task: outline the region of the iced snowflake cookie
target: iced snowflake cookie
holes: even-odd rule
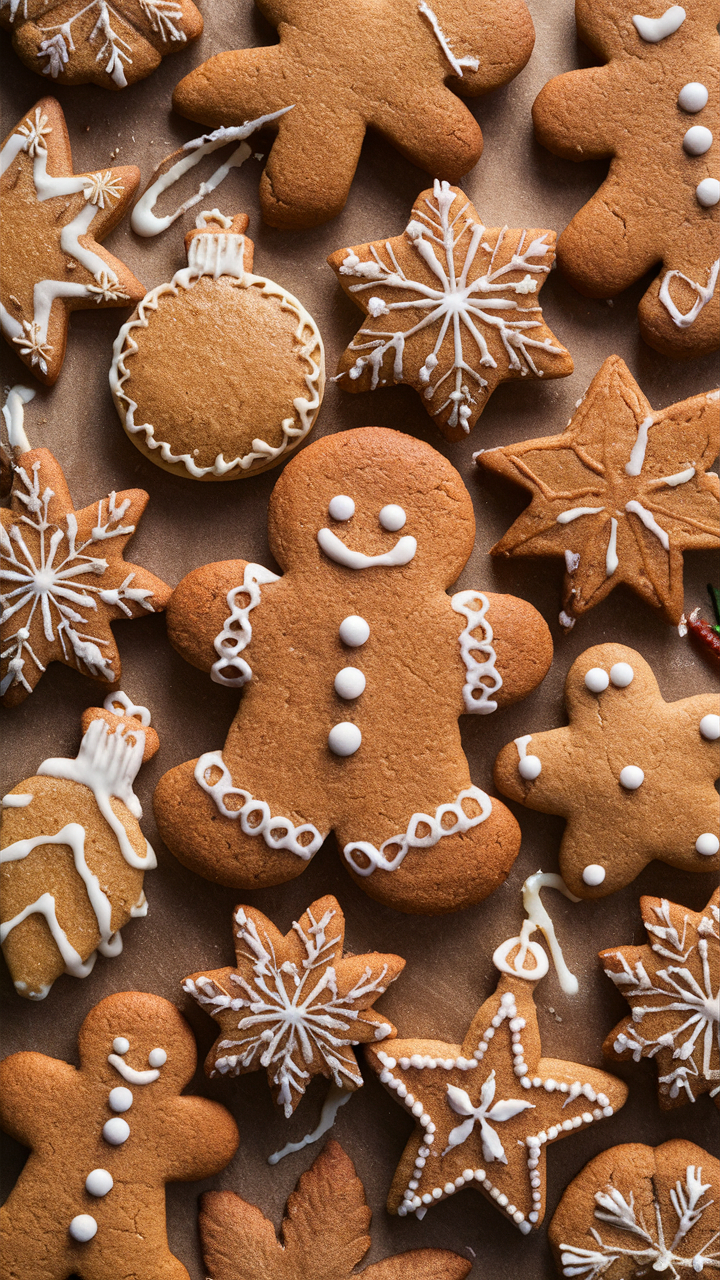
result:
[[[625,1280],[630,1277],[671,1280],[716,1272],[720,1264],[717,1225],[717,1208],[720,1197],[720,1162],[706,1150],[684,1139],[668,1141],[655,1148],[634,1143],[615,1146],[593,1159],[569,1185],[550,1224],[548,1234],[560,1276],[597,1280]]]
[[[0,698],[5,706],[16,706],[34,689],[50,662],[59,661],[98,681],[114,684],[121,678],[120,657],[109,623],[124,618],[133,618],[164,609],[172,589],[148,571],[123,559],[123,554],[149,499],[143,490],[117,491],[76,512],[60,465],[47,449],[32,450],[23,427],[23,406],[35,393],[23,387],[12,388],[3,411],[14,456],[11,507],[0,509],[0,604]]]
[[[253,118],[289,110],[275,123],[278,133],[261,180],[260,199],[265,220],[276,227],[312,227],[340,213],[348,196],[367,127],[371,126],[422,170],[456,181],[475,165],[482,152],[482,134],[475,120],[456,95],[473,98],[509,82],[523,69],[533,48],[534,30],[524,0],[432,0],[378,0],[370,7],[362,0],[351,0],[340,10],[334,0],[258,0],[258,7],[279,32],[279,45],[220,53],[187,75],[174,90],[173,104],[178,113],[209,126],[238,126]]]
[[[294,296],[267,278],[252,274],[253,244],[244,234],[249,221],[244,213],[231,220],[215,210],[198,215],[197,227],[185,237],[189,265],[146,295],[115,341],[109,386],[128,437],[152,462],[177,475],[208,481],[238,479],[279,464],[311,431],[322,400],[325,379],[323,343],[314,320]]]
[[[405,382],[415,388],[440,430],[450,440],[461,440],[474,426],[494,389],[503,381],[525,377],[563,377],[573,372],[573,361],[544,322],[537,296],[554,262],[555,232],[532,229],[486,228],[462,190],[436,180],[434,187],[419,194],[404,234],[334,252],[328,260],[345,292],[366,314],[365,322],[339,360],[337,380],[345,391],[361,392]]]
[[[600,898],[629,884],[654,858],[688,872],[716,872],[720,866],[715,780],[720,774],[718,696],[709,692],[670,703],[665,702],[651,668],[637,651],[617,644],[605,644],[586,650],[571,666],[564,690],[570,724],[550,731],[520,736],[502,750],[495,763],[494,780],[501,793],[529,808],[563,816],[567,824],[560,850],[560,871],[569,888],[582,898]]]
[[[619,1060],[654,1058],[658,1069],[658,1090],[660,1106],[666,1110],[694,1101],[707,1091],[720,1108],[720,1048],[719,1044],[720,986],[720,891],[716,891],[703,911],[695,912],[665,899],[642,897],[639,904],[650,945],[617,947],[599,953],[605,972],[631,1006],[632,1013],[607,1036],[604,1053]],[[720,720],[715,727],[720,733]]]
[[[302,1174],[288,1201],[287,1212],[281,1228],[282,1242],[277,1239],[274,1226],[259,1209],[231,1191],[207,1192],[201,1197],[200,1228],[207,1280],[296,1280],[350,1280],[357,1276],[372,1280],[463,1280],[473,1263],[452,1251],[435,1249],[411,1250],[374,1264],[357,1273],[355,1269],[372,1244],[368,1233],[371,1213],[353,1163],[336,1141],[329,1141],[308,1171]]]
[[[76,759],[50,758],[40,765],[37,775],[16,785],[0,802],[0,943],[18,994],[33,1000],[43,999],[62,972],[85,978],[92,970],[98,953],[113,957],[122,951],[121,928],[132,918],[148,914],[143,885],[144,872],[156,868],[156,857],[138,825],[143,812],[132,785],[141,764],[157,752],[159,742],[146,707],[135,706],[123,692],[108,694],[103,708],[90,708],[81,717],[84,734]]]
[[[96,1278],[132,1276],[138,1280],[189,1280],[188,1271],[169,1251],[165,1218],[165,1182],[204,1179],[222,1170],[238,1148],[239,1134],[232,1118],[222,1105],[195,1096],[180,1096],[197,1068],[193,1032],[173,1004],[152,994],[128,992],[109,996],[91,1010],[78,1031],[79,1068],[35,1052],[16,1053],[0,1063],[0,1121],[5,1131],[32,1151],[11,1194],[0,1212],[0,1238],[6,1274],[16,1280],[61,1280],[71,1274]]]
[[[0,327],[8,343],[39,381],[51,386],[58,377],[64,360],[70,311],[78,309],[134,305],[146,291],[126,266],[98,244],[124,216],[141,176],[136,167],[123,167],[76,175],[73,170],[70,142],[62,109],[54,98],[44,98],[34,106],[6,138],[0,153],[0,203],[2,238],[0,265]]]
[[[716,474],[708,471],[720,449],[720,392],[702,393],[661,411],[654,411],[622,359],[609,356],[593,380],[564,433],[477,453],[477,465],[523,486],[532,496],[531,504],[490,552],[494,556],[564,557],[565,567],[560,625],[569,630],[578,617],[606,597],[620,582],[628,585],[672,623],[679,624],[683,610],[683,551],[698,549],[716,550],[720,545],[720,485]]]
[[[559,75],[545,86],[532,106],[536,136],[552,153],[575,161],[612,156],[608,177],[594,197],[574,217],[558,242],[558,262],[575,287],[588,297],[614,297],[662,262],[662,268],[639,305],[640,330],[646,341],[658,351],[674,357],[700,356],[717,348],[720,317],[718,234],[720,222],[720,151],[717,138],[719,59],[715,0],[687,0],[685,7],[662,0],[646,0],[638,13],[638,0],[575,0],[578,35],[607,64]]]
[[[269,505],[269,545],[285,576],[241,559],[207,565],[186,576],[173,594],[168,619],[170,641],[186,659],[228,688],[244,689],[241,705],[222,750],[211,750],[164,775],[154,795],[155,813],[165,842],[182,863],[210,879],[251,891],[298,877],[334,828],[344,864],[369,896],[405,911],[434,913],[455,910],[483,899],[503,881],[519,850],[519,828],[509,811],[472,782],[457,727],[460,714],[486,715],[526,695],[544,678],[553,654],[548,628],[538,613],[521,599],[468,589],[447,595],[473,549],[475,526],[470,497],[456,470],[428,445],[394,431],[367,427],[323,437],[291,460],[275,486]]]

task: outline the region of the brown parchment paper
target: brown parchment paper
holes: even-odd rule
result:
[[[592,644],[613,639],[636,647],[654,664],[665,698],[677,698],[716,687],[716,675],[691,646],[634,596],[620,588],[564,637],[559,630],[561,564],[541,561],[492,562],[486,552],[525,505],[521,493],[478,476],[470,457],[477,449],[560,431],[605,357],[620,354],[657,408],[717,385],[714,358],[673,364],[641,343],[634,313],[650,277],[611,303],[583,299],[554,271],[541,293],[545,317],[575,359],[575,374],[564,380],[505,384],[495,393],[472,435],[459,445],[446,446],[411,389],[397,388],[351,397],[330,382],[313,436],[371,423],[401,429],[429,441],[458,467],[474,499],[478,524],[476,548],[457,586],[519,593],[539,608],[553,628],[556,657],[545,683],[529,699],[495,717],[463,720],[463,738],[474,782],[490,791],[494,755],[512,737],[563,723],[563,681],[574,658]],[[150,915],[126,927],[124,953],[116,960],[101,959],[87,981],[62,977],[42,1004],[18,998],[2,968],[3,1054],[30,1048],[77,1063],[76,1032],[90,1007],[112,991],[135,989],[159,993],[180,1005],[196,1031],[201,1062],[214,1037],[214,1024],[179,988],[185,974],[232,962],[230,919],[238,895],[185,871],[162,846],[153,823],[151,796],[156,780],[171,766],[222,744],[239,699],[184,663],[167,642],[162,616],[117,625],[125,690],[150,709],[162,746],[137,779],[146,834],[158,852],[159,868],[145,879]],[[266,505],[278,471],[227,484],[205,485],[172,477],[145,460],[123,434],[106,380],[113,340],[128,312],[107,310],[74,315],[64,369],[54,389],[41,389],[25,413],[29,440],[58,454],[78,507],[115,489],[140,484],[152,499],[127,554],[172,583],[198,564],[237,556],[267,564]],[[394,1168],[411,1128],[410,1119],[373,1078],[340,1112],[333,1132],[355,1162],[374,1212],[371,1261],[417,1246],[449,1247],[474,1259],[473,1278],[542,1280],[555,1275],[545,1229],[567,1183],[598,1152],[622,1141],[657,1143],[682,1134],[706,1147],[717,1145],[717,1114],[708,1097],[665,1115],[658,1109],[652,1063],[614,1067],[630,1084],[629,1102],[616,1116],[552,1147],[548,1156],[548,1204],[545,1226],[525,1238],[480,1195],[469,1190],[433,1208],[422,1222],[388,1216],[383,1206]],[[321,893],[335,892],[347,916],[347,945],[354,950],[395,950],[408,959],[406,972],[379,1004],[402,1034],[461,1040],[475,1010],[496,984],[491,952],[520,929],[522,880],[539,868],[556,871],[562,820],[512,806],[523,828],[522,850],[506,885],[476,909],[437,919],[404,916],[372,903],[343,872],[332,836],[299,880],[247,897],[284,929]],[[125,220],[105,242],[150,289],[186,263],[181,240],[202,206],[249,213],[258,271],[288,287],[312,311],[324,338],[330,375],[361,316],[339,288],[324,257],[337,248],[403,231],[414,198],[429,179],[372,134],[367,140],[348,204],[340,218],[309,232],[281,232],[261,225],[257,202],[258,160],[250,160],[197,208],[152,241],[138,239]],[[22,66],[3,35],[3,134],[45,93],[56,92],[66,113],[77,172],[123,162],[139,164],[144,188],[158,162],[203,129],[171,113],[171,88],[192,67],[225,48],[273,42],[276,36],[248,0],[201,0],[206,32],[186,53],[167,58],[150,78],[116,94],[95,87],[61,88]],[[487,224],[562,228],[602,181],[605,165],[556,160],[534,142],[530,114],[532,100],[549,77],[590,61],[576,38],[572,0],[528,0],[538,36],[529,66],[509,87],[472,104],[486,138],[483,158],[462,184]],[[596,953],[604,946],[645,941],[638,909],[640,893],[661,894],[699,910],[712,891],[711,876],[683,875],[655,862],[627,889],[595,904],[572,905],[551,890],[545,894],[569,963],[582,982],[577,998],[563,996],[552,970],[535,991],[545,1054],[602,1065],[601,1042],[628,1007],[601,972]],[[167,1195],[169,1243],[195,1280],[205,1277],[196,1228],[197,1195],[209,1186],[236,1190],[279,1224],[286,1197],[321,1147],[310,1147],[269,1168],[267,1155],[315,1127],[327,1085],[317,1079],[289,1123],[272,1104],[264,1073],[212,1084],[199,1071],[192,1088],[231,1107],[242,1133],[240,1150],[224,1173],[206,1184],[171,1184]],[[76,755],[82,710],[105,696],[98,685],[56,664],[21,707],[2,716],[2,786],[9,790],[48,756]],[[686,608],[707,604],[705,585],[717,568],[712,555],[694,553],[685,561]],[[160,213],[173,208],[228,152],[214,154],[157,206]],[[1,1166],[6,1195],[25,1160],[25,1151],[7,1139]],[[4,387],[33,379],[2,342]]]

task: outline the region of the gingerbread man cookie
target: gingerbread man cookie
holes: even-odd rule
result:
[[[89,1012],[78,1033],[80,1068],[35,1052],[16,1053],[0,1063],[0,1121],[5,1131],[32,1150],[13,1191],[0,1212],[0,1238],[6,1274],[16,1280],[65,1280],[72,1272],[86,1278],[132,1276],[134,1280],[190,1280],[184,1265],[169,1251],[165,1220],[165,1182],[201,1180],[222,1170],[238,1148],[239,1134],[232,1118],[222,1105],[195,1096],[180,1096],[196,1069],[196,1048],[191,1030],[174,1005],[155,995],[129,992],[109,996]]]
[[[613,298],[662,262],[662,269],[642,299],[638,311],[642,337],[659,352],[674,357],[700,356],[717,348],[720,319],[718,232],[720,224],[720,147],[712,131],[718,119],[719,60],[716,0],[686,0],[685,7],[662,0],[645,0],[639,13],[637,0],[575,0],[578,35],[607,64],[559,75],[545,86],[532,106],[536,137],[553,153],[575,161],[612,156],[608,177],[594,197],[575,215],[558,242],[558,262],[577,289],[588,297]]]
[[[524,0],[433,0],[432,6],[424,0],[353,0],[340,9],[334,0],[259,0],[259,9],[280,32],[277,46],[220,53],[183,78],[173,94],[173,106],[183,115],[210,126],[238,126],[253,118],[287,111],[274,124],[278,133],[259,187],[264,219],[273,226],[312,227],[340,213],[347,199],[367,127],[374,127],[408,159],[431,174],[455,181],[474,166],[483,151],[480,127],[456,95],[475,97],[509,82],[524,68],[534,45],[534,31]]]
[[[447,912],[481,900],[504,879],[519,849],[519,831],[508,809],[472,783],[459,736],[458,717],[465,713],[484,715],[525,695],[542,680],[553,653],[547,625],[533,608],[520,599],[466,590],[447,596],[473,549],[475,526],[470,497],[456,470],[428,445],[390,430],[367,428],[324,437],[294,458],[284,470],[269,501],[270,548],[284,572],[282,579],[260,565],[230,560],[189,573],[173,594],[168,620],[170,640],[184,657],[220,683],[246,691],[224,747],[173,769],[159,783],[153,804],[166,844],[184,864],[213,880],[250,890],[297,877],[333,828],[351,876],[373,897],[408,912]]]

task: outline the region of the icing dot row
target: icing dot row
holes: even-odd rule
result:
[[[602,668],[596,667],[589,669],[585,676],[585,684],[589,691],[598,694],[605,691],[611,682],[615,687],[626,688],[631,684],[634,678],[633,668],[627,663],[621,662],[613,665],[609,674]]]
[[[383,529],[390,532],[397,532],[405,525],[407,517],[403,508],[396,504],[386,504],[379,512],[379,521]],[[336,495],[331,500],[328,507],[328,513],[331,518],[339,522],[346,522],[354,516],[356,508],[354,500],[347,495]]]
[[[360,747],[362,740],[361,730],[353,722],[343,721],[332,727],[328,736],[328,746],[332,753],[341,757],[347,757],[355,753]],[[366,678],[363,672],[356,667],[348,666],[339,671],[335,677],[334,686],[335,692],[345,700],[351,700],[361,696],[366,687]],[[339,639],[346,645],[353,648],[359,648],[367,642],[370,634],[370,627],[366,620],[359,615],[349,615],[339,625]],[[330,514],[337,519],[341,518],[348,519],[349,515],[344,517],[334,516],[333,503],[351,503],[354,512],[354,503],[343,495],[338,495],[330,504]]]

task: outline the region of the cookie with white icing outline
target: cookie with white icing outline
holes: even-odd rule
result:
[[[500,751],[494,766],[495,785],[505,795],[531,809],[563,816],[567,823],[559,853],[561,875],[573,893],[583,898],[600,898],[629,884],[654,858],[688,872],[717,872],[720,867],[720,842],[717,836],[717,794],[714,783],[720,773],[720,758],[717,747],[719,699],[710,692],[668,703],[664,700],[652,669],[637,651],[615,643],[589,648],[572,664],[565,683],[568,726],[520,736]]]
[[[189,266],[178,271],[171,282],[151,289],[116,338],[109,379],[114,401],[127,435],[146,457],[167,471],[192,479],[215,481],[242,478],[277,465],[304,440],[314,424],[322,400],[325,380],[323,342],[314,320],[298,300],[276,283],[252,272],[254,246],[245,234],[249,219],[243,213],[230,220],[215,210],[199,214],[196,226],[185,238]]]
[[[215,1175],[229,1163],[240,1141],[236,1124],[225,1107],[200,1097],[180,1095],[195,1073],[197,1054],[192,1030],[174,1005],[153,994],[127,992],[108,996],[89,1012],[78,1032],[79,1068],[36,1052],[18,1052],[0,1063],[0,1125],[13,1137],[32,1151],[10,1196],[0,1211],[0,1236],[5,1271],[17,1280],[71,1275],[113,1277],[132,1275],[140,1280],[190,1280],[186,1268],[169,1250],[166,1227],[165,1184],[172,1181],[192,1181]]]
[[[584,295],[601,299],[615,296],[662,263],[661,271],[640,301],[638,312],[641,336],[655,349],[674,358],[701,356],[718,348],[720,321],[718,232],[720,227],[720,142],[718,128],[720,65],[715,0],[686,0],[685,7],[662,0],[629,0],[575,0],[578,35],[606,65],[572,71],[554,78],[540,91],[532,110],[537,139],[555,154],[574,161],[611,157],[609,174],[597,193],[580,209],[558,240],[558,262],[574,286]]]
[[[171,599],[167,633],[179,653],[218,682],[244,694],[223,750],[212,750],[164,775],[154,795],[155,812],[163,838],[180,862],[210,879],[250,891],[298,877],[334,828],[344,864],[369,896],[405,911],[439,913],[478,902],[502,883],[519,850],[519,830],[508,809],[473,783],[458,731],[460,714],[485,715],[528,694],[546,674],[553,653],[548,628],[538,613],[522,599],[467,590],[447,595],[473,550],[475,525],[470,497],[456,470],[428,445],[395,431],[368,427],[325,437],[303,450],[286,466],[269,499],[269,545],[285,575],[239,560],[202,566],[182,580]]]

